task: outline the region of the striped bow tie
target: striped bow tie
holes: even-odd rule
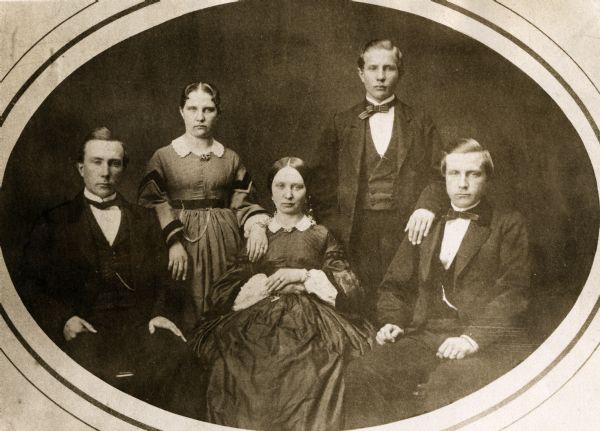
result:
[[[366,119],[379,112],[385,113],[389,111],[389,110],[392,105],[392,103],[386,103],[388,104],[376,105],[371,104],[367,105],[366,110],[359,114],[359,118],[362,120]]]

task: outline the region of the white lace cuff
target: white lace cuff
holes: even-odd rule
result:
[[[263,272],[252,276],[241,288],[233,304],[232,310],[236,311],[248,308],[263,299],[269,296],[269,293],[266,286],[267,276]]]
[[[268,222],[271,217],[265,213],[256,214],[251,216],[245,221],[244,226],[244,236],[247,238],[249,235],[252,227],[257,224],[260,223],[262,227],[266,227],[266,223]]]
[[[307,272],[307,277],[304,283],[305,288],[308,293],[314,294],[324,301],[334,306],[337,295],[337,290],[327,277],[325,273],[321,270],[312,269]]]

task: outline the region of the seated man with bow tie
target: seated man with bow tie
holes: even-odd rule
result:
[[[124,144],[113,136],[108,128],[102,127],[93,130],[81,147],[76,167],[85,185],[84,190],[73,199],[46,212],[35,226],[25,253],[25,279],[32,312],[49,335],[74,359],[87,369],[107,382],[153,403],[157,403],[162,384],[159,379],[168,377],[169,367],[175,367],[177,352],[185,352],[185,338],[173,321],[177,309],[173,286],[166,271],[166,252],[160,228],[152,212],[127,201],[115,191],[128,162]]]
[[[518,212],[494,207],[485,199],[485,192],[495,169],[490,154],[474,139],[462,139],[446,147],[441,165],[451,206],[446,215],[433,225],[429,236],[417,247],[405,238],[395,255],[379,288],[377,315],[380,325],[376,338],[379,345],[373,353],[352,364],[346,381],[357,389],[349,389],[348,408],[357,411],[369,411],[370,419],[360,419],[351,426],[371,425],[376,422],[397,420],[419,411],[408,412],[402,408],[416,399],[410,395],[415,390],[424,397],[423,411],[428,411],[465,396],[506,372],[524,358],[523,352],[519,353],[516,337],[518,320],[526,309],[530,275],[527,232],[524,218]]]
[[[404,72],[404,57],[396,45],[386,39],[368,41],[360,52],[358,59],[358,75],[364,86],[366,94],[361,102],[346,110],[336,113],[326,130],[311,162],[316,178],[311,201],[318,221],[328,227],[347,248],[349,257],[368,295],[364,308],[365,315],[372,317],[375,307],[376,290],[404,235],[402,230],[407,230],[413,243],[419,243],[428,232],[436,214],[446,199],[437,170],[441,156],[439,135],[433,121],[426,113],[403,102],[396,97],[395,92]]]

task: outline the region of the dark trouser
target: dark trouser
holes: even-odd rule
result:
[[[125,319],[120,319],[113,314],[114,324],[109,324],[106,319],[90,319],[90,323],[95,327],[97,333],[86,332],[78,334],[76,338],[65,343],[65,352],[81,365],[95,375],[115,387],[140,399],[163,408],[167,395],[168,385],[176,371],[186,350],[186,343],[166,329],[157,329],[153,335],[148,332],[148,321],[138,322],[129,322]]]
[[[346,385],[346,395],[344,401],[346,429],[378,425],[392,422],[427,412],[451,403],[475,391],[508,371],[524,359],[531,352],[498,346],[491,346],[485,350],[459,360],[438,359],[435,354],[446,337],[456,335],[422,330],[403,337],[393,343],[375,347],[374,351],[350,363],[345,373]]]
[[[177,414],[193,418],[198,420],[207,421],[207,403],[206,394],[208,382],[208,372],[201,364],[196,354],[189,350],[181,362],[181,366],[173,379],[168,402],[165,409]]]
[[[364,210],[357,212],[349,249],[352,269],[356,272],[366,292],[365,316],[374,317],[376,300],[376,292],[391,261],[397,250],[404,235],[404,223],[399,223],[397,211],[387,210],[379,211],[369,210]]]

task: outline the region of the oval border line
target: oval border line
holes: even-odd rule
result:
[[[358,1],[423,17],[473,38],[487,46],[523,71],[555,101],[578,133],[592,162],[597,184],[600,177],[600,92],[574,59],[538,27],[500,2],[473,2],[438,0]],[[519,366],[484,388],[450,405],[424,415],[379,427],[386,430],[411,429],[501,429],[518,425],[518,420],[536,409],[568,383],[598,349],[600,334],[600,284],[592,280],[600,280],[600,258],[597,252],[588,278],[574,306],[559,326],[541,346]],[[165,412],[126,395],[111,387],[83,369],[53,344],[30,316],[15,290],[2,256],[0,260],[0,328],[0,350],[21,375],[57,406],[93,429],[213,429],[222,428]],[[16,76],[20,67],[11,68],[4,77],[11,83],[0,90],[0,100],[9,100],[0,109],[0,140],[2,147],[0,155],[0,179],[4,176],[8,156],[29,120],[48,95],[73,72],[92,58],[119,42],[148,29],[188,13],[231,1],[180,2],[160,0],[144,0],[129,4],[107,17],[100,1],[87,5],[71,22],[72,26],[56,26],[45,35],[54,42],[61,41],[46,59],[30,47],[19,60],[39,64],[33,73]],[[95,22],[86,27],[84,22]]]

